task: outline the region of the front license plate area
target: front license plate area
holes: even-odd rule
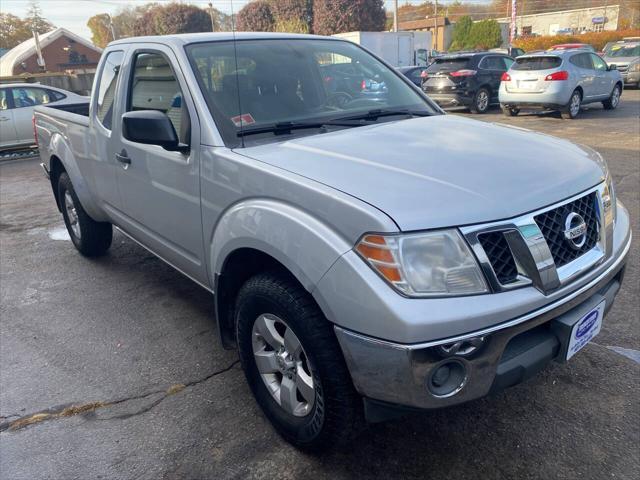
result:
[[[551,322],[551,328],[560,342],[560,349],[556,357],[556,361],[563,363],[567,361],[592,340],[600,331],[602,324],[603,317],[606,311],[606,306],[605,297],[599,294],[595,294],[590,299],[559,316]]]
[[[579,320],[573,327],[569,341],[566,356],[566,360],[568,360],[591,341],[600,331],[602,325],[602,321],[605,311],[605,301],[602,301]]]

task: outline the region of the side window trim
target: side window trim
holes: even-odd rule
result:
[[[15,105],[14,105],[12,87],[8,87],[3,89],[5,91],[6,97],[7,106],[7,110],[11,110],[15,109]]]

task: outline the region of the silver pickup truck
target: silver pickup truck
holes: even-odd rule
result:
[[[357,45],[339,39],[284,34],[224,33],[132,38],[111,43],[102,55],[89,105],[36,108],[35,123],[43,166],[74,245],[84,256],[104,255],[111,243],[113,226],[214,294],[217,324],[223,346],[237,347],[246,378],[261,408],[282,436],[300,448],[317,449],[349,440],[366,421],[383,421],[404,410],[440,408],[472,400],[523,381],[552,361],[565,362],[597,334],[621,284],[631,237],[628,211],[617,201],[606,161],[590,148],[520,129],[447,115],[396,70]]]

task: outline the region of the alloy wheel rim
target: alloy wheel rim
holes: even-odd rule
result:
[[[580,105],[580,97],[577,93],[572,96],[570,110],[572,115],[577,115],[579,111]]]
[[[487,108],[488,104],[488,96],[486,92],[482,91],[478,93],[478,106],[479,110],[484,110]]]
[[[304,417],[311,412],[315,403],[316,391],[309,361],[299,339],[290,327],[280,317],[270,314],[262,314],[255,320],[252,330],[252,345],[254,357],[259,374],[273,399],[288,413],[297,417]]]
[[[72,197],[69,191],[66,191],[64,197],[65,208],[67,213],[67,217],[72,231],[75,236],[80,240],[81,233],[77,211]]]
[[[615,87],[614,90],[612,97],[612,101],[611,102],[614,107],[618,104],[620,96],[620,92],[619,88]]]

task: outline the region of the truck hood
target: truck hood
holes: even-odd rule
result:
[[[376,207],[390,216],[403,231],[465,225],[498,220],[520,215],[565,199],[597,184],[604,179],[606,168],[599,154],[587,147],[579,146],[568,141],[518,128],[482,122],[451,115],[439,115],[354,128],[239,149],[239,153],[309,178],[346,193]]]

